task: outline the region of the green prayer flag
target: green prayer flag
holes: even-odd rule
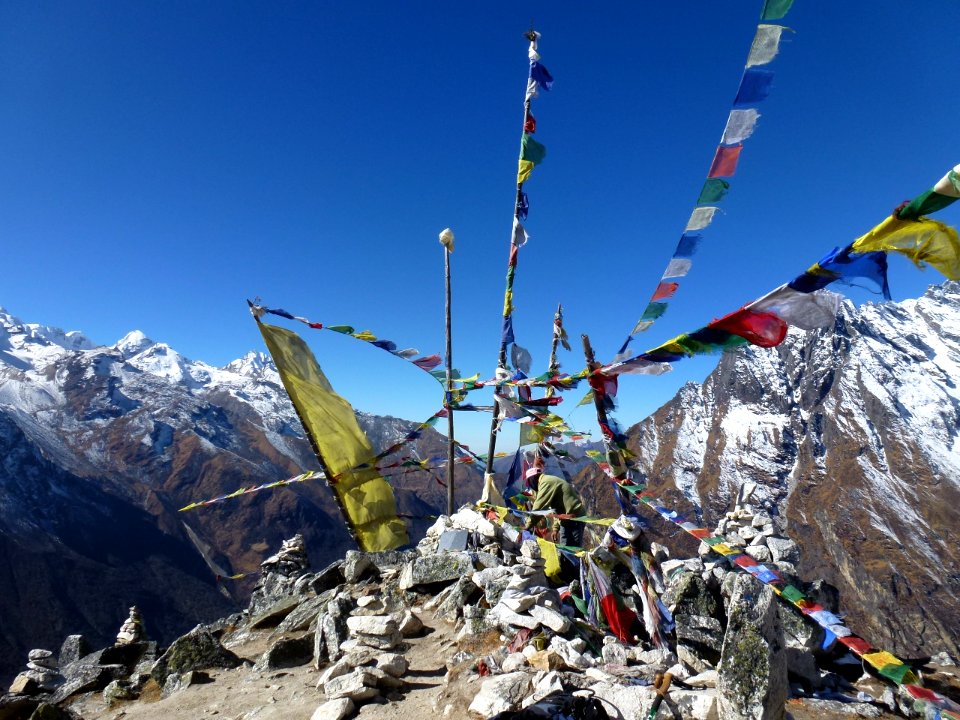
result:
[[[522,136],[521,149],[521,154],[520,159],[531,162],[535,165],[540,164],[546,156],[546,149],[544,145],[536,141],[531,134],[525,132]]]
[[[761,20],[765,21],[781,19],[789,12],[794,0],[765,0],[761,16]]]
[[[955,202],[958,198],[939,193],[931,189],[923,193],[915,198],[898,213],[898,217],[903,220],[917,219],[920,215],[928,215],[944,208]]]
[[[646,308],[641,318],[643,320],[656,320],[664,314],[667,308],[667,303],[655,302],[650,302]]]
[[[911,673],[911,669],[909,665],[901,664],[899,665],[887,665],[880,669],[879,669],[878,673],[898,684],[903,684],[907,674]]]
[[[805,598],[804,594],[797,588],[791,585],[786,585],[783,589],[781,595],[790,601],[795,603]]]
[[[708,178],[704,184],[696,205],[705,205],[719,202],[724,198],[728,191],[730,186],[729,182],[720,178]]]

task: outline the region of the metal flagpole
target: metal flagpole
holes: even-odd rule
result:
[[[444,406],[447,411],[448,423],[448,438],[447,487],[447,515],[453,515],[455,507],[455,496],[454,481],[455,461],[454,457],[455,447],[453,397],[452,330],[451,310],[452,306],[451,295],[451,272],[450,257],[454,247],[454,233],[448,228],[440,233],[440,242],[444,247],[445,269],[445,327],[446,349],[446,394]]]

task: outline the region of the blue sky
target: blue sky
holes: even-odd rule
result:
[[[535,371],[546,364],[553,308],[562,301],[575,351],[560,358],[571,373],[584,365],[575,340],[587,331],[601,359],[610,359],[639,316],[685,226],[719,140],[759,16],[760,0],[686,3],[504,3],[110,2],[0,3],[0,244],[4,260],[0,304],[24,320],[80,330],[107,345],[135,328],[191,357],[220,365],[263,345],[244,303],[251,297],[328,324],[346,323],[429,353],[443,349],[443,257],[436,233],[450,225],[458,237],[454,255],[455,363],[464,373],[492,374],[496,358],[527,66],[524,32],[532,20],[543,35],[539,51],[557,82],[534,102],[539,138],[549,153],[528,184],[530,243],[521,251],[515,295],[517,341],[533,353]],[[899,202],[927,188],[958,160],[955,120],[960,102],[952,69],[960,5],[952,1],[905,3],[899,0],[827,3],[798,0],[783,23],[794,29],[771,67],[777,77],[754,136],[747,140],[731,190],[669,312],[634,346],[643,350],[724,314],[780,284],[879,222]],[[440,386],[415,368],[350,338],[304,329],[334,386],[359,409],[422,420],[438,408]],[[621,384],[619,420],[631,425],[667,401],[686,380],[702,380],[717,360],[687,360],[663,378],[625,378]],[[895,299],[917,296],[940,276],[892,259],[891,283]],[[461,439],[479,446],[489,419],[458,417]],[[588,407],[569,416],[577,428],[596,429]],[[582,393],[574,393],[558,410],[566,416]],[[941,214],[948,223],[960,222],[955,206]]]

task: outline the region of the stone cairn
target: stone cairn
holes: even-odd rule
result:
[[[308,573],[310,565],[302,534],[298,534],[283,542],[279,551],[261,563],[261,577],[251,596],[250,607],[250,615],[255,616],[268,609],[277,598],[295,595],[297,582]]]
[[[116,639],[116,645],[124,645],[146,641],[147,637],[141,615],[137,607],[133,606],[129,608],[129,615],[121,627]]]
[[[28,654],[27,670],[19,674],[14,680],[10,687],[9,692],[15,694],[32,694],[36,691],[51,692],[63,682],[63,678],[59,671],[58,664],[53,652],[43,649],[33,649]]]

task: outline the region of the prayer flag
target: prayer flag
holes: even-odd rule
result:
[[[757,29],[746,64],[747,68],[767,64],[773,60],[778,53],[782,32],[785,28],[779,25],[760,24]]]
[[[906,256],[919,268],[923,269],[926,264],[930,264],[950,280],[960,280],[960,239],[955,229],[938,221],[927,218],[915,220],[903,220],[893,217],[889,217],[869,232],[853,242],[851,249],[857,253],[876,251],[896,252]]]
[[[512,244],[517,247],[522,247],[528,241],[529,237],[525,229],[518,219],[514,217],[513,224]]]
[[[679,286],[679,284],[675,282],[660,282],[653,294],[651,301],[656,301],[670,298],[674,295]]]
[[[721,144],[726,145],[734,145],[739,144],[751,136],[754,130],[760,114],[756,109],[751,108],[747,109],[735,109],[731,111],[721,140]]]
[[[530,62],[530,78],[536,81],[537,85],[546,91],[550,90],[554,81],[552,76],[547,69],[547,68],[537,61]]]
[[[536,120],[532,113],[529,113],[526,118],[523,129],[524,133],[534,134],[536,131]]]
[[[518,165],[517,185],[521,185],[527,181],[531,173],[534,166],[533,162],[520,159]]]
[[[825,290],[808,293],[800,292],[785,284],[746,306],[747,309],[758,312],[769,312],[777,315],[790,325],[809,331],[817,328],[826,327],[834,323],[842,297],[838,294]]]
[[[747,340],[752,344],[762,347],[774,347],[782,342],[787,333],[788,327],[786,322],[772,313],[756,312],[743,308],[708,324],[708,328],[724,330]]]
[[[717,149],[712,165],[708,174],[708,178],[730,177],[735,174],[737,165],[743,145],[727,146],[720,145]]]
[[[710,177],[705,182],[697,201],[697,205],[702,205],[719,202],[726,196],[730,186],[729,182],[723,179]]]
[[[702,239],[702,235],[694,234],[693,235],[684,233],[681,237],[674,254],[674,258],[690,258],[695,254]]]
[[[546,156],[546,150],[545,146],[534,139],[530,133],[523,133],[521,143],[521,160],[530,161],[535,165],[540,164]]]
[[[409,542],[404,522],[397,517],[395,499],[390,485],[372,468],[356,471],[352,469],[372,460],[375,455],[368,439],[358,425],[353,409],[345,399],[336,394],[303,340],[292,331],[258,322],[259,327],[289,396],[329,475],[328,480],[348,523],[362,550],[370,552],[389,550]]]
[[[667,303],[650,302],[645,309],[641,319],[646,320],[655,320],[663,315],[667,308]]]
[[[671,259],[661,279],[687,276],[692,266],[692,260],[685,258],[675,258],[677,257]]]
[[[718,208],[716,207],[698,207],[693,210],[684,232],[700,230],[709,226],[712,222],[714,216]]]
[[[765,0],[761,15],[761,20],[775,20],[783,18],[789,12],[794,0]]]
[[[744,72],[738,92],[734,102],[734,106],[741,106],[755,104],[764,100],[769,94],[774,75],[772,71],[750,68]]]
[[[518,196],[516,211],[516,216],[521,220],[527,220],[529,209],[529,202],[527,194],[524,192],[520,192]]]
[[[842,249],[836,248],[801,275],[788,283],[789,287],[802,293],[811,293],[835,282],[851,285],[856,277],[868,281],[868,289],[875,288],[875,291],[881,292],[886,299],[891,299],[887,279],[887,258],[885,252],[852,252],[852,245]]]

